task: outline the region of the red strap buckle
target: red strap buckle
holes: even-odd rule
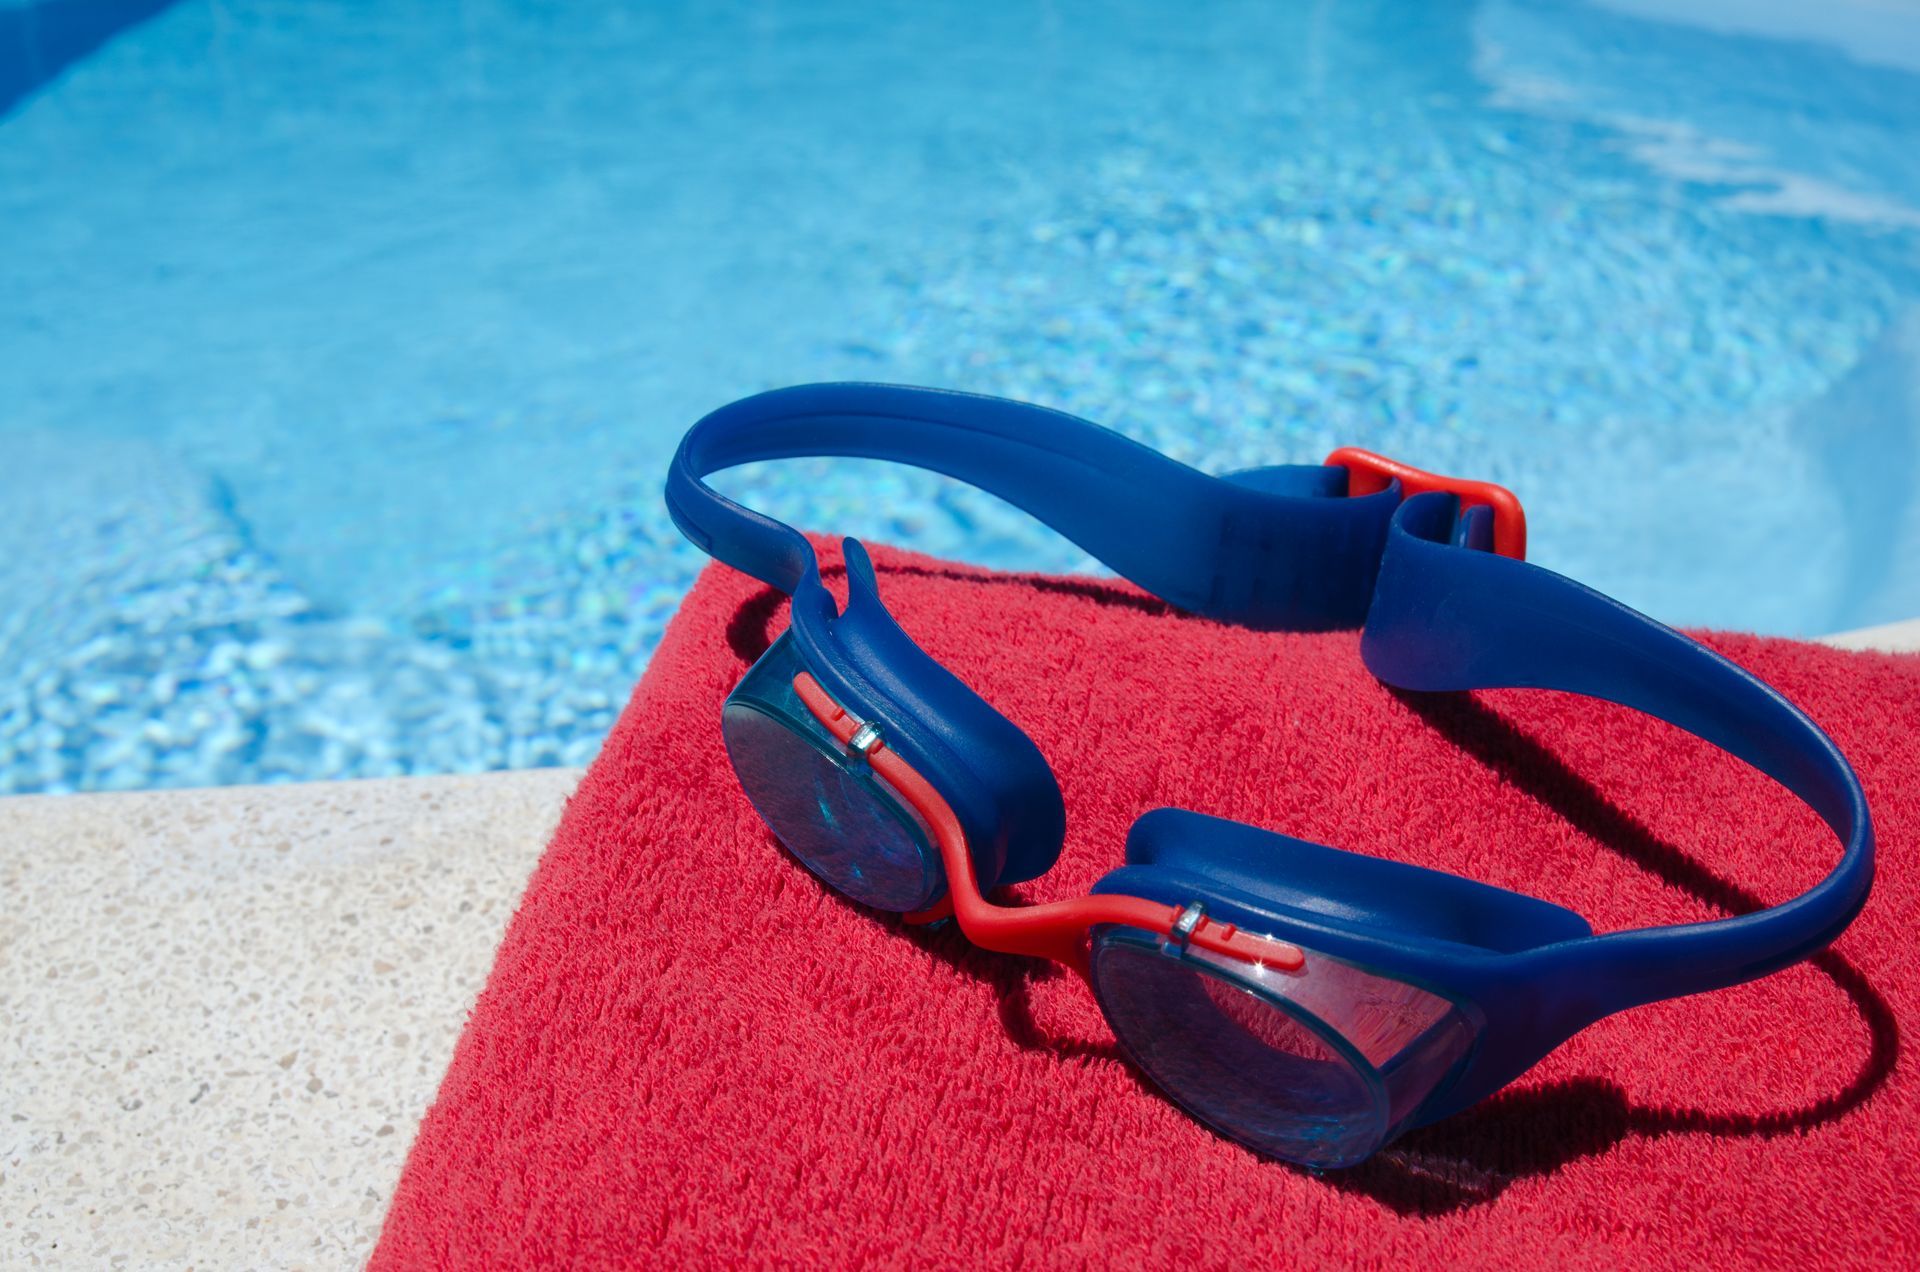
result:
[[[1349,495],[1362,495],[1384,490],[1396,478],[1407,495],[1435,491],[1456,495],[1464,506],[1487,506],[1494,512],[1493,545],[1496,553],[1516,559],[1525,559],[1526,543],[1525,514],[1517,497],[1509,489],[1493,483],[1440,476],[1357,447],[1341,447],[1328,456],[1325,464],[1344,467],[1349,471]]]

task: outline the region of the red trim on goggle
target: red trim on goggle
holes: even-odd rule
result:
[[[1124,925],[1173,938],[1185,911],[1180,907],[1124,895],[1097,894],[1027,907],[1007,907],[994,904],[980,893],[963,830],[951,808],[932,785],[882,740],[866,750],[866,760],[932,829],[948,880],[948,903],[964,934],[975,944],[996,951],[1047,958],[1088,976],[1088,933],[1094,925]],[[1300,948],[1243,931],[1235,925],[1216,922],[1203,914],[1178,938],[1188,945],[1254,965],[1292,971],[1305,964]],[[803,671],[793,679],[796,693],[820,722],[843,744],[849,744],[862,723],[841,708],[809,674]],[[908,919],[925,922],[942,916],[938,906]]]
[[[1406,495],[1437,491],[1456,495],[1464,506],[1487,506],[1494,511],[1494,552],[1516,559],[1525,560],[1527,536],[1524,510],[1516,494],[1496,483],[1441,476],[1357,447],[1340,447],[1327,456],[1326,465],[1345,467],[1349,472],[1349,495],[1356,496],[1378,492],[1397,479]]]

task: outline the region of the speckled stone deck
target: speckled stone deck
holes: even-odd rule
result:
[[[0,1203],[0,1266],[346,1267],[365,1260],[417,1123],[433,1095],[501,933],[579,772],[554,769],[476,776],[0,800]]]
[[[1822,638],[1822,642],[1842,648],[1861,650],[1878,650],[1888,652],[1920,652],[1920,618],[1837,634]]]

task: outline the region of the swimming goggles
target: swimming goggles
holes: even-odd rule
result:
[[[1874,870],[1871,826],[1861,783],[1830,738],[1775,690],[1701,644],[1582,585],[1524,561],[1525,526],[1518,500],[1499,486],[1437,477],[1362,451],[1340,450],[1325,463],[1208,476],[1098,426],[1058,412],[985,396],[849,383],[774,390],[716,410],[688,431],[673,461],[665,493],[674,521],[705,552],[791,595],[791,623],[725,700],[721,729],[746,796],[794,856],[827,884],[861,904],[925,921],[951,914],[970,941],[989,949],[1055,960],[1085,977],[1124,1052],[1173,1100],[1214,1130],[1264,1154],[1322,1169],[1357,1164],[1408,1128],[1433,1122],[1491,1095],[1589,1023],[1634,1006],[1751,981],[1830,944],[1865,904]],[[1259,828],[1170,808],[1145,813],[1128,834],[1124,864],[1078,899],[1014,908],[990,900],[993,889],[1038,878],[1057,861],[1066,823],[1059,786],[1033,741],[911,641],[883,606],[865,549],[845,541],[849,599],[843,611],[823,584],[813,548],[799,532],[717,494],[702,478],[736,464],[803,456],[867,457],[922,467],[974,484],[1033,514],[1132,582],[1188,612],[1271,631],[1363,627],[1361,655],[1376,678],[1407,691],[1550,688],[1612,701],[1662,718],[1750,763],[1808,803],[1845,844],[1838,866],[1806,893],[1769,909],[1715,921],[1600,934],[1562,906],[1448,874],[1308,843]]]

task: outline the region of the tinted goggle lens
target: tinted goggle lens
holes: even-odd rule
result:
[[[1295,972],[1259,967],[1174,944],[1159,935],[1126,928],[1108,928],[1095,935],[1092,967],[1095,992],[1124,1050],[1170,1097],[1216,1131],[1267,1155],[1319,1168],[1351,1165],[1372,1154],[1401,1130],[1472,1046],[1474,1026],[1453,1002],[1415,987],[1311,952]]]
[[[811,715],[791,686],[798,664],[784,635],[747,675],[725,703],[722,733],[738,780],[759,814],[793,855],[827,884],[858,902],[888,911],[908,912],[928,908],[944,890],[944,876],[929,833],[905,802],[894,795],[861,757],[849,753]]]

